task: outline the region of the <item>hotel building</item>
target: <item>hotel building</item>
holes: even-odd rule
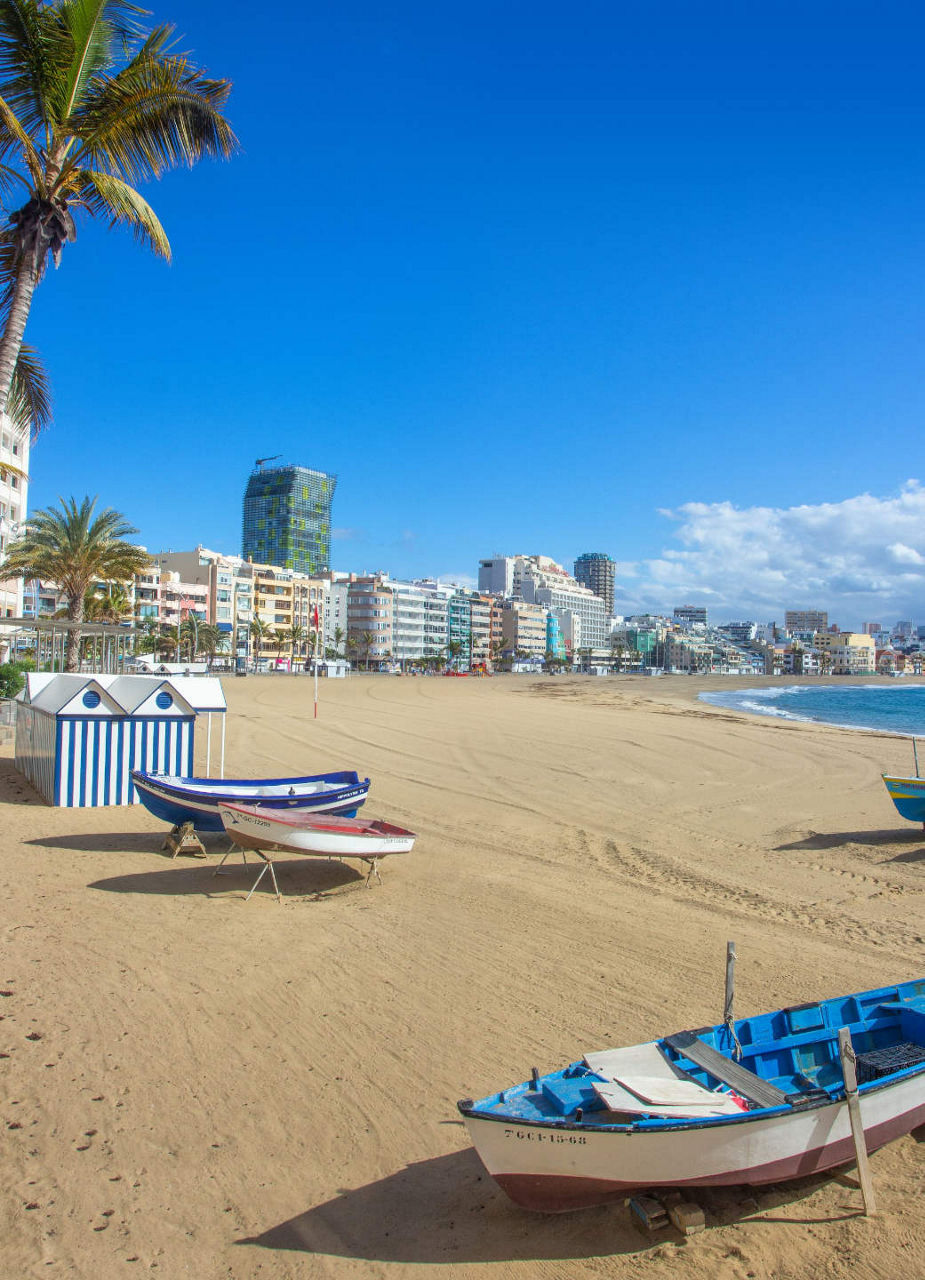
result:
[[[334,475],[300,466],[292,465],[272,468],[257,467],[251,474],[245,492],[243,507],[242,551],[244,558],[311,576],[329,572],[331,555],[331,508],[337,481]]]

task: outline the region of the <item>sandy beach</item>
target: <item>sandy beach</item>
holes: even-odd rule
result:
[[[894,811],[879,773],[910,770],[908,739],[733,714],[696,702],[697,691],[725,681],[503,677],[482,680],[364,677],[322,684],[320,717],[313,721],[310,679],[278,676],[224,681],[229,706],[226,772],[250,777],[354,767],[373,781],[364,816],[387,818],[420,833],[414,852],[383,864],[383,884],[367,889],[358,864],[286,859],[277,864],[282,904],[264,886],[245,904],[254,873],[234,855],[215,878],[225,839],[211,838],[207,860],[162,853],[163,827],[142,808],[50,809],[13,769],[10,743],[0,760],[5,890],[0,907],[0,1063],[4,1156],[0,1170],[0,1275],[9,1276],[276,1278],[662,1276],[689,1278],[925,1276],[924,1146],[910,1135],[871,1157],[880,1214],[865,1221],[853,1172],[765,1189],[701,1193],[709,1230],[690,1239],[641,1237],[620,1205],[560,1216],[533,1216],[514,1206],[485,1174],[454,1108],[458,1097],[476,1097],[599,1049],[720,1020],[726,939],[737,942],[739,1015],[922,976],[925,837]]]

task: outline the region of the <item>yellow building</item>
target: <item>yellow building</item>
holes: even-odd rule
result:
[[[876,670],[876,647],[874,637],[864,633],[836,632],[819,632],[814,635],[814,645],[822,655],[828,655],[829,660],[828,669],[831,674],[853,675],[874,674]]]

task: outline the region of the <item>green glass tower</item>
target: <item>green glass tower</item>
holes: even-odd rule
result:
[[[331,548],[331,507],[336,484],[336,476],[301,466],[292,465],[273,468],[257,467],[250,475],[244,496],[242,550],[243,558],[308,574],[324,572],[330,568]]]

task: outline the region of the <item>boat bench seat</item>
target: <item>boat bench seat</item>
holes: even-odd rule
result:
[[[687,1060],[701,1067],[716,1079],[726,1084],[742,1097],[762,1108],[790,1105],[791,1098],[775,1085],[722,1054],[711,1046],[702,1041],[694,1031],[686,1031],[665,1037],[664,1043]]]

